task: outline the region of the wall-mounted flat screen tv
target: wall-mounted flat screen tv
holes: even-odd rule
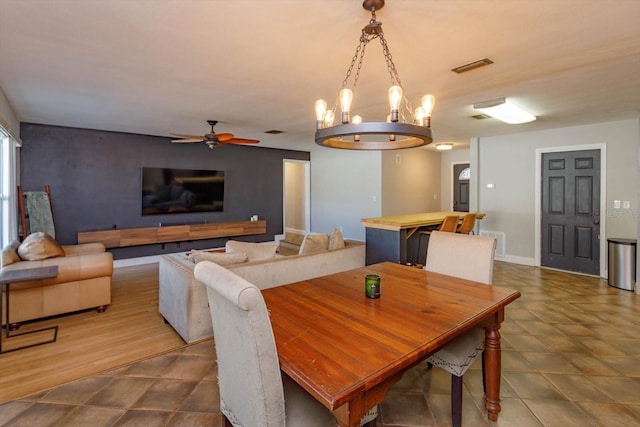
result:
[[[218,212],[223,211],[224,199],[224,171],[210,170],[181,169],[150,167],[142,167],[142,215],[173,214],[203,212]]]

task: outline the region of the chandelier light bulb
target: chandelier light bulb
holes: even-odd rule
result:
[[[423,107],[417,107],[414,113],[415,119],[418,125],[424,125],[425,116],[425,112]]]
[[[361,124],[363,120],[362,121],[362,117],[358,115],[354,115],[352,118],[351,123],[354,124]],[[360,136],[361,135],[358,134],[354,135],[354,140],[355,142],[359,142],[360,140]]]
[[[329,127],[333,126],[334,121],[335,117],[335,114],[333,110],[327,110],[324,117],[324,127]]]
[[[342,123],[349,123],[349,116],[351,105],[353,98],[353,91],[347,88],[343,88],[339,93],[339,96],[342,113]]]
[[[425,115],[424,126],[430,127],[431,117],[432,113],[435,103],[435,97],[429,94],[422,97],[422,106]]]
[[[325,116],[327,108],[327,104],[325,100],[321,99],[318,99],[315,103],[316,119],[317,129],[319,129],[323,128]]]
[[[399,109],[403,96],[403,89],[399,86],[395,85],[390,88],[388,92],[391,111],[391,122],[397,122],[399,118]]]

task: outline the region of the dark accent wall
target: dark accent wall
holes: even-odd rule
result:
[[[229,145],[211,150],[204,144],[172,144],[169,138],[65,127],[22,123],[20,133],[23,144],[20,154],[20,179],[24,191],[43,190],[45,185],[51,186],[56,238],[62,244],[77,244],[77,232],[86,230],[150,226],[204,222],[217,222],[247,220],[254,214],[267,221],[267,234],[234,238],[246,241],[269,241],[282,232],[283,216],[283,159],[310,160],[309,152]],[[225,170],[225,199],[223,212],[141,216],[141,168],[144,166]],[[111,249],[114,258],[118,259],[224,246],[228,238]]]

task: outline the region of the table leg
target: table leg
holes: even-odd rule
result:
[[[505,313],[501,312],[496,315],[495,321],[493,325],[485,328],[485,348],[484,367],[486,382],[485,387],[485,405],[488,412],[488,417],[490,421],[498,421],[498,415],[501,409],[500,404],[501,357],[501,339],[499,330],[501,322]]]
[[[10,283],[6,283],[2,285],[7,287],[5,288],[6,318],[6,331],[5,336],[7,340],[10,338],[32,334],[47,331],[53,331],[53,336],[51,339],[17,347],[7,350],[2,350],[1,336],[0,339],[0,354],[2,354],[24,349],[55,342],[57,341],[58,326],[57,325],[49,327],[37,329],[15,334],[10,334]],[[0,323],[1,325],[2,314],[2,305],[0,300]],[[0,292],[2,290],[0,286]]]

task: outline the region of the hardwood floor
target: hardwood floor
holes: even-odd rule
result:
[[[104,313],[97,313],[94,309],[23,325],[18,332],[50,326],[59,325],[57,342],[0,355],[0,403],[15,399],[71,381],[184,347],[185,343],[173,329],[164,322],[158,311],[158,263],[114,269],[112,289],[112,303]],[[31,340],[46,340],[52,336],[52,331],[21,337],[11,338],[7,341],[3,336],[3,350],[24,344]]]

